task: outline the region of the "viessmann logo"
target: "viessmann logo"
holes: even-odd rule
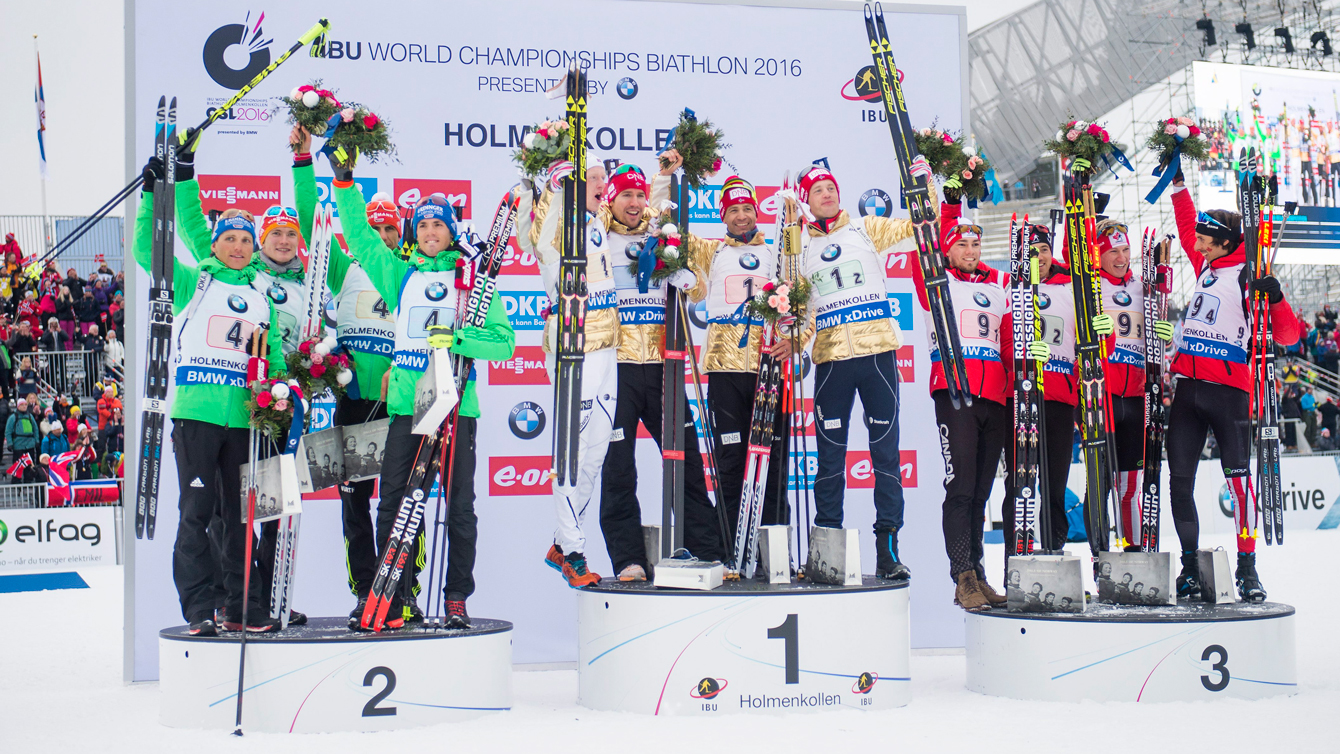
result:
[[[545,356],[541,346],[518,346],[513,357],[505,361],[498,362],[488,361],[488,381],[490,385],[548,385],[550,381],[545,365]]]
[[[240,90],[271,63],[271,57],[269,48],[274,39],[265,38],[262,25],[266,15],[262,11],[253,19],[253,14],[248,12],[241,23],[226,24],[214,30],[206,40],[203,49],[203,64],[209,77],[222,87],[234,90]]]
[[[199,175],[199,181],[202,209],[206,212],[213,210],[242,209],[260,215],[270,206],[281,203],[281,184],[279,176]]]

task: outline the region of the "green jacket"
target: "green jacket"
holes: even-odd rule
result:
[[[175,387],[170,416],[175,419],[190,419],[232,428],[249,428],[249,414],[245,406],[250,394],[248,388],[203,384]],[[206,272],[224,284],[249,284],[255,277],[254,269],[250,266],[241,270],[231,270],[211,256],[196,266],[188,265],[173,257],[173,311],[175,316],[187,307],[194,295],[200,275]],[[148,273],[152,267],[152,193],[145,190],[141,198],[133,231],[131,246],[136,262]],[[283,353],[274,308],[270,307],[269,352],[275,355]],[[283,358],[271,358],[269,371],[272,378],[283,374]],[[177,227],[182,227],[184,218],[178,213]],[[195,193],[198,207],[198,189]]]
[[[397,313],[402,282],[412,269],[433,272],[453,270],[461,252],[453,248],[431,257],[415,252],[407,262],[389,253],[383,241],[366,221],[366,205],[356,185],[334,186],[333,191],[341,218],[346,243],[354,257],[364,269],[388,307]],[[485,327],[466,326],[455,330],[455,343],[451,351],[478,361],[503,361],[511,358],[515,349],[515,335],[496,290],[488,308]],[[390,415],[413,415],[416,382],[420,373],[392,365],[387,401]],[[471,377],[461,398],[460,416],[478,418],[479,412],[475,380]]]
[[[211,236],[202,209],[197,180],[179,182],[176,196],[178,227],[194,257],[198,260],[211,256],[210,245]],[[306,244],[311,237],[317,203],[316,181],[312,164],[292,168],[300,231]],[[350,351],[351,362],[360,396],[375,400],[380,395],[382,376],[390,369],[391,359],[381,355]],[[334,296],[338,298],[353,260],[336,245],[332,245],[327,276],[327,285]],[[267,269],[258,252],[253,258],[252,264],[258,271]]]

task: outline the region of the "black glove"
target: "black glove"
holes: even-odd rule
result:
[[[1251,291],[1267,295],[1270,304],[1276,304],[1282,301],[1284,297],[1278,280],[1272,276],[1267,275],[1253,280],[1250,285]]]
[[[185,141],[179,145],[176,154],[175,180],[179,182],[191,180],[194,176],[194,168],[195,150],[198,145],[199,129],[191,128],[186,132]]]
[[[165,176],[165,168],[161,158],[155,156],[149,158],[142,170],[142,175],[144,179],[143,190],[148,193],[152,193],[154,189],[154,182],[164,180]]]
[[[1180,159],[1179,161],[1179,165],[1174,175],[1173,180],[1174,185],[1184,185],[1185,181],[1185,177],[1180,164]]]
[[[346,166],[331,152],[326,154],[332,167],[334,180],[345,182],[353,181],[353,170],[352,165]]]

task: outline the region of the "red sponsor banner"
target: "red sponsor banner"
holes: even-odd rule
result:
[[[212,210],[225,211],[229,209],[243,209],[255,215],[262,215],[271,205],[282,204],[281,179],[276,176],[198,175],[202,208],[206,214]]]
[[[885,260],[887,278],[913,278],[914,271],[912,267],[918,263],[915,250],[889,253]]]
[[[847,487],[857,489],[872,489],[875,485],[875,475],[869,451],[848,451],[846,458],[847,468]],[[916,450],[900,450],[900,471],[903,488],[917,488],[917,469]]]
[[[537,258],[531,253],[523,251],[519,248],[515,235],[508,240],[508,246],[499,274],[504,275],[539,275]]]
[[[640,420],[637,426],[636,438],[640,439],[653,439],[653,437],[642,422]]]
[[[489,458],[489,494],[493,496],[516,496],[547,495],[552,494],[550,476],[551,456],[504,456]]]
[[[395,178],[393,184],[393,195],[396,205],[403,209],[412,209],[420,199],[435,193],[445,194],[456,211],[458,219],[468,220],[472,218],[471,184],[470,180],[418,179],[409,179]]]
[[[551,384],[545,364],[545,356],[541,346],[517,346],[513,358],[503,361],[489,361],[488,366],[488,385],[546,385]]]
[[[815,427],[816,429],[813,398],[806,398],[803,402],[803,413],[793,410],[791,419],[792,427],[797,426],[803,419],[803,425],[805,429],[804,435],[808,437],[815,437]]]
[[[900,348],[896,355],[897,366],[899,371],[899,379],[904,383],[911,383],[915,381],[915,367],[914,346],[908,345]]]
[[[756,186],[755,189],[759,204],[758,211],[758,220],[759,224],[775,222],[777,213],[782,209],[783,205],[781,198],[775,196],[781,187],[776,186]]]

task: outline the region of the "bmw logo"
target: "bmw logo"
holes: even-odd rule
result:
[[[445,284],[441,282],[432,282],[425,288],[425,294],[430,301],[441,301],[447,296],[447,288]]]
[[[1051,303],[1051,299],[1049,295],[1044,293],[1038,292],[1038,305],[1040,309],[1048,309]]]
[[[637,260],[639,252],[642,247],[642,242],[634,242],[628,244],[625,248],[624,253],[628,260]]]
[[[1113,296],[1113,301],[1120,306],[1126,306],[1132,303],[1132,298],[1129,293],[1123,290],[1116,292]]]
[[[590,232],[589,239],[593,246],[600,247],[603,243],[604,237],[599,228],[593,227]]]
[[[636,96],[639,90],[637,82],[630,77],[624,77],[616,84],[616,92],[621,99],[630,100]]]
[[[227,302],[229,307],[234,311],[240,313],[246,312],[248,308],[248,305],[245,299],[241,296],[237,294],[232,294],[228,296]]]
[[[337,304],[333,296],[326,295],[324,298],[324,306],[323,315],[326,325],[333,328],[337,322]]]
[[[757,255],[751,252],[744,252],[739,259],[739,263],[741,267],[747,270],[757,270],[760,265],[760,261]]]
[[[1218,279],[1218,275],[1216,271],[1210,268],[1201,284],[1203,288],[1208,288],[1214,285]]]
[[[276,304],[284,304],[288,298],[288,292],[282,286],[277,283],[272,283],[268,288],[266,292],[268,297]]]
[[[974,301],[980,306],[989,306],[991,302],[988,296],[981,292],[976,292],[973,296]]]
[[[540,435],[544,429],[546,423],[544,410],[539,404],[529,401],[524,401],[514,406],[509,415],[509,427],[512,433],[517,437],[524,440],[534,439]]]
[[[893,204],[890,195],[881,189],[875,188],[866,191],[860,198],[858,205],[858,211],[861,216],[887,217],[892,214]]]
[[[695,327],[701,330],[705,330],[707,326],[707,309],[706,300],[693,304],[688,311],[690,320]]]
[[[836,244],[829,244],[821,253],[821,260],[830,262],[837,259],[842,253],[840,245]]]

